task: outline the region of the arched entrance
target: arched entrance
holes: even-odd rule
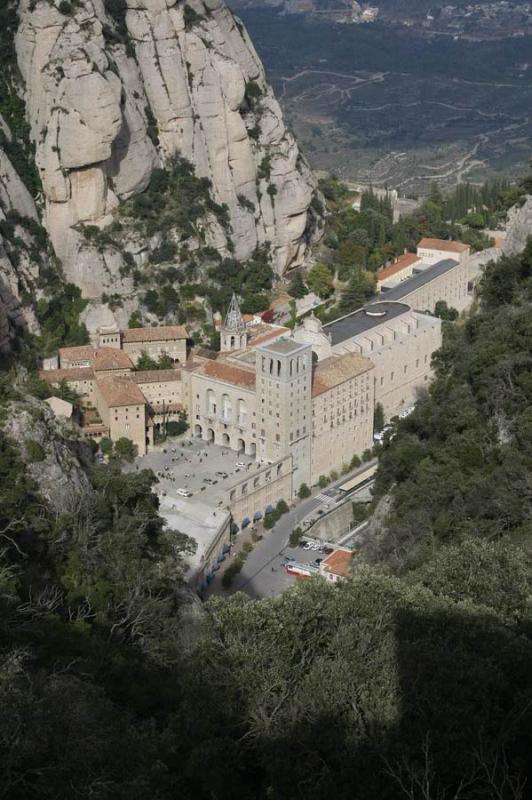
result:
[[[256,455],[256,444],[255,442],[251,442],[249,445],[248,452],[249,455],[255,457]]]
[[[194,430],[194,436],[198,438],[201,438],[202,436],[202,429],[201,425],[197,424],[196,423]]]
[[[228,434],[227,433],[223,433],[221,439],[221,441],[222,445],[227,446],[231,445],[230,444],[230,438]]]
[[[211,427],[206,430],[206,440],[209,442],[214,442],[215,434],[214,436],[214,431]]]
[[[243,439],[239,438],[237,441],[237,452],[240,453],[244,453],[245,449],[245,443]]]

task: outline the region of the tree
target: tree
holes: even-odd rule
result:
[[[132,312],[129,318],[128,324],[128,328],[132,329],[139,328],[143,327],[142,319],[139,309]]]
[[[302,483],[298,491],[298,496],[301,500],[302,499],[308,498],[311,494],[311,490],[310,489],[306,483]]]
[[[346,314],[359,308],[374,294],[374,279],[370,278],[368,274],[359,268],[356,268],[353,272],[346,289],[342,292],[338,306],[341,313]]]
[[[100,441],[99,445],[100,449],[103,454],[108,456],[112,454],[113,448],[113,443],[111,439],[107,437],[103,437]]]
[[[289,543],[290,547],[294,548],[300,545],[303,536],[303,531],[301,527],[296,527],[291,533],[289,539]]]
[[[181,411],[178,413],[179,419],[177,420],[171,420],[166,423],[165,429],[168,436],[180,436],[188,430],[189,426],[187,420],[187,415],[186,411]]]
[[[459,314],[457,310],[452,307],[448,307],[447,301],[440,301],[442,300],[436,302],[435,307],[435,316],[443,320],[450,321],[454,321],[458,318]]]
[[[157,369],[173,369],[173,362],[170,356],[166,352],[162,352],[158,359],[157,364]]]
[[[114,443],[114,453],[119,459],[132,462],[137,455],[137,447],[129,438],[121,437]]]
[[[308,289],[304,283],[302,275],[299,270],[294,273],[288,288],[288,293],[292,298],[298,299],[303,297],[308,294]]]
[[[142,351],[136,365],[136,369],[141,371],[152,370],[157,370],[159,367],[158,362],[146,353],[146,351]]]
[[[275,525],[278,519],[278,515],[273,512],[266,512],[263,521],[263,525],[265,529],[272,529]]]
[[[381,403],[377,403],[375,406],[374,413],[373,427],[375,432],[379,432],[383,429],[385,421],[383,407]]]
[[[329,297],[333,291],[333,278],[332,274],[326,265],[322,263],[316,263],[310,270],[307,276],[307,283],[311,291],[318,295],[320,298],[325,299]]]
[[[324,475],[320,475],[318,480],[318,484],[321,489],[326,488],[326,486],[330,483],[330,479],[329,477]]]
[[[279,516],[280,518],[280,516],[289,512],[289,508],[285,500],[281,499],[282,500],[279,500],[276,506],[276,511]]]

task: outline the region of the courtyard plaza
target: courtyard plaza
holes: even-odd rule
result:
[[[264,465],[243,454],[239,454],[225,447],[193,438],[185,439],[169,439],[146,454],[127,467],[129,471],[151,469],[159,480],[154,490],[162,497],[167,498],[165,505],[173,498],[192,504],[200,502],[215,507],[223,505],[227,498],[227,492],[234,483],[245,474],[252,474]],[[177,493],[178,488],[191,492],[191,496],[186,498]],[[245,464],[245,467],[236,467],[237,463]]]

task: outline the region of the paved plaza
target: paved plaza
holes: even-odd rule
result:
[[[177,489],[184,489],[192,493],[189,502],[199,501],[215,507],[223,505],[225,493],[239,478],[257,471],[263,465],[244,455],[240,455],[224,447],[193,438],[169,440],[165,444],[157,447],[144,456],[136,460],[129,470],[144,469],[152,469],[159,481],[156,491],[164,497],[179,497]],[[240,463],[246,466],[236,466]]]

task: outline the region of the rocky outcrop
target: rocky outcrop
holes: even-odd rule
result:
[[[15,441],[19,446],[21,456],[28,466],[31,477],[35,480],[43,497],[59,512],[64,511],[75,498],[90,491],[90,482],[86,472],[91,460],[89,445],[73,436],[64,423],[57,420],[50,408],[44,403],[28,397],[24,402],[14,402],[9,404],[2,429],[4,434]]]
[[[214,202],[227,205],[232,233],[220,229],[213,219],[206,228],[207,242],[244,260],[259,243],[270,241],[277,272],[302,262],[307,248],[307,217],[313,189],[312,177],[291,134],[285,128],[279,106],[266,82],[263,68],[242,25],[219,0],[127,0],[127,14],[114,20],[106,12],[103,0],[81,0],[68,6],[71,13],[65,14],[50,0],[21,0],[19,7],[20,24],[16,37],[17,60],[26,88],[26,107],[44,193],[46,226],[67,278],[81,287],[85,296],[97,298],[105,291],[127,295],[133,288],[120,248],[87,242],[79,224],[108,227],[120,203],[146,190],[154,168],[178,152],[194,164],[197,176],[211,179]],[[141,264],[150,243],[129,242],[127,238],[120,243]]]
[[[507,231],[505,240],[502,248],[504,255],[513,255],[521,252],[524,248],[527,242],[528,238],[532,236],[532,196],[528,195],[522,206],[516,205],[508,213]]]
[[[30,295],[34,287],[34,281],[39,272],[39,266],[29,254],[27,246],[31,243],[31,237],[22,225],[7,221],[10,213],[16,212],[18,218],[37,222],[38,216],[34,200],[14,168],[4,149],[0,145],[0,222],[3,226],[0,230],[0,354],[5,354],[11,351],[17,335],[25,328],[35,332],[38,327],[31,305],[23,305],[21,295],[23,291]],[[0,114],[0,130],[7,140],[11,141],[11,131]]]

